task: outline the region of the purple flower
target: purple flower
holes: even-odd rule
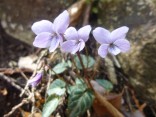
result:
[[[81,28],[77,31],[74,27],[70,27],[66,30],[65,35],[64,35],[67,41],[66,40],[63,44],[62,42],[61,49],[63,52],[68,52],[72,54],[74,54],[78,51],[81,51],[85,46],[85,42],[88,40],[90,31],[91,31],[91,27],[92,26],[89,25],[85,26]]]
[[[118,28],[111,32],[101,27],[97,27],[94,31],[93,29],[93,35],[97,42],[101,44],[101,45],[98,50],[98,54],[103,58],[106,57],[106,56],[108,52],[114,55],[116,55],[120,53],[121,52],[126,52],[130,49],[130,45],[129,41],[125,39],[127,33],[129,29],[128,27],[124,26],[119,28]]]
[[[37,73],[35,77],[31,79],[28,80],[28,85],[32,85],[30,86],[34,87],[38,84],[39,84],[42,78],[42,73]]]
[[[33,44],[35,47],[44,48],[49,48],[49,51],[52,52],[56,49],[63,40],[63,37],[62,37],[65,31],[69,25],[69,14],[66,9],[65,11],[61,13],[58,17],[55,18],[54,23],[51,22],[47,20],[42,20],[34,23],[31,28],[32,30],[37,36],[36,36],[34,41]]]

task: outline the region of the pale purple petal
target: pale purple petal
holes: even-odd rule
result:
[[[73,27],[69,27],[65,32],[64,36],[66,39],[67,40],[78,40],[78,35],[77,30]]]
[[[128,40],[124,39],[118,39],[120,40],[116,40],[114,43],[114,45],[115,45],[123,52],[127,52],[130,48],[130,44]]]
[[[129,29],[129,28],[125,26],[121,26],[123,27],[118,28],[111,32],[111,38],[112,42],[113,42],[118,39],[125,39],[127,33]]]
[[[50,45],[49,52],[54,52],[59,45],[59,44],[62,40],[62,37],[59,35],[53,37],[51,42]]]
[[[71,53],[71,54],[75,54],[78,50],[79,52],[80,45],[78,44],[76,44],[75,47],[74,47],[72,52]]]
[[[51,33],[47,32],[42,32],[44,33],[41,33],[36,36],[34,41],[33,44],[35,47],[44,48],[48,48],[50,46],[51,38]]]
[[[61,13],[58,17],[55,18],[54,23],[54,28],[56,32],[61,33],[63,34],[69,25],[70,19],[69,14],[67,10],[65,10],[65,11]]]
[[[97,28],[93,30],[93,35],[95,39],[98,43],[102,44],[106,43],[104,44],[110,44],[111,43],[110,36],[110,32],[108,30],[101,27],[97,27]]]
[[[103,44],[99,47],[98,52],[98,54],[103,58],[105,58],[108,52],[108,50],[109,44]]]
[[[31,28],[33,32],[37,35],[43,32],[46,32],[53,33],[53,25],[50,21],[46,20],[40,20],[42,21],[35,22],[32,26]]]
[[[108,50],[111,54],[116,55],[120,53],[121,51],[117,46],[113,45],[111,46],[109,46]]]
[[[42,73],[37,73],[35,77],[29,80],[28,81],[28,85],[32,85],[30,86],[34,87],[38,84],[39,84],[42,78]]]
[[[79,45],[78,45],[76,40],[67,40],[69,41],[65,41],[63,44],[62,42],[61,48],[62,52],[66,52],[74,54],[79,50]]]
[[[85,42],[82,40],[80,40],[79,47],[79,51],[83,50],[85,46]]]
[[[92,26],[88,25],[86,26],[85,26],[81,28],[78,30],[79,38],[84,40],[86,42],[88,40],[91,29],[91,27]]]

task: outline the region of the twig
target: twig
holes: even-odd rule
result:
[[[43,62],[41,62],[41,59],[46,55],[48,51],[46,50],[42,52],[37,61],[37,66],[32,75],[30,78],[31,79],[34,77],[38,69],[41,69],[43,65]],[[20,97],[22,97],[22,96],[28,88],[28,81],[23,91],[21,92]]]
[[[71,76],[67,76],[65,75],[63,76],[66,81],[70,83],[68,84],[75,85],[75,83],[72,79]],[[75,78],[76,78],[76,77],[75,76]]]
[[[90,110],[87,110],[87,117],[91,117],[91,115]]]
[[[17,68],[0,68],[0,73],[2,73],[6,75],[11,75],[15,73],[20,73],[22,70],[22,72],[26,72],[31,73],[33,71],[29,69],[25,69],[21,68],[23,69]]]
[[[30,100],[28,99],[23,99],[22,102],[12,108],[12,110],[8,113],[4,115],[4,117],[8,117],[13,114],[16,110],[22,106],[27,103],[29,103]]]
[[[34,94],[35,90],[32,86],[32,99],[31,97],[32,105],[30,117],[34,117],[35,109],[35,92]]]
[[[46,89],[46,91],[47,92],[52,81],[49,75],[48,77],[48,81]],[[47,94],[46,92],[45,94],[45,100],[47,98]],[[61,78],[59,76],[56,77]],[[54,73],[54,70],[53,71]],[[57,75],[57,74],[56,73],[56,75]]]
[[[136,98],[135,93],[131,88],[130,90],[132,95],[132,99],[133,99],[137,107],[140,111],[144,111],[142,110],[146,107],[146,103],[143,103],[141,106],[138,99]]]
[[[25,90],[14,82],[16,81],[11,77],[9,77],[5,75],[0,73],[0,78],[5,80],[6,81],[10,84],[17,89],[22,92]],[[26,92],[25,93],[28,97],[29,94]]]
[[[126,102],[127,100],[129,110],[132,112],[133,110],[131,103],[129,94],[128,89],[128,87],[125,87],[126,98]]]
[[[22,97],[22,96],[26,91],[27,89],[28,91],[28,82],[24,88],[25,89],[21,91],[20,97]]]
[[[21,69],[20,71],[20,74],[24,77],[27,82],[28,78]]]
[[[89,4],[87,6],[85,10],[83,22],[82,26],[83,24],[83,26],[87,25],[89,20],[91,8],[92,6],[92,0],[91,0]]]

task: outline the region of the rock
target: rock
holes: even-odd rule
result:
[[[66,2],[63,0],[56,0],[55,2],[46,0],[23,0],[25,1],[19,0],[0,0],[0,17],[1,23],[3,27],[7,33],[15,38],[16,38],[29,44],[32,45],[32,41],[34,40],[34,35],[31,30],[31,25],[36,21],[43,20],[41,19],[46,19],[51,21],[55,20],[53,19],[68,6],[72,3],[72,1]]]
[[[137,93],[137,96],[140,96],[143,101],[147,102],[153,105],[156,105],[156,66],[155,68],[156,62],[156,53],[155,55],[156,49],[156,22],[155,24],[156,18],[156,0],[120,0],[112,1],[114,0],[108,0],[102,3],[99,3],[99,16],[98,23],[104,27],[110,29],[114,29],[124,25],[125,25],[131,28],[127,36],[128,40],[131,42],[131,50],[127,53],[122,54],[118,55],[118,58],[124,71],[130,77],[130,81],[131,83],[134,87]]]

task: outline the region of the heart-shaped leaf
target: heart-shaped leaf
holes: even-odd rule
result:
[[[66,90],[65,88],[58,88],[60,87],[57,88],[49,89],[47,92],[49,96],[54,94],[60,96],[64,95]]]
[[[86,90],[87,88],[87,87],[83,80],[78,78],[77,77],[75,81],[76,85],[72,86],[73,85],[68,85],[67,90],[68,94],[71,94],[72,92],[73,91],[79,89],[83,90],[81,89]]]
[[[63,80],[57,79],[55,80],[50,84],[49,89],[57,88],[58,87],[63,88],[67,85],[66,84]]]
[[[63,62],[59,63],[55,66],[54,67],[52,73],[53,75],[58,74],[60,74],[64,72],[68,67],[69,66],[67,62]],[[53,73],[53,71],[54,71],[54,72]]]
[[[60,96],[65,94],[66,88],[65,90],[66,83],[63,81],[59,79],[57,79],[51,83],[47,91],[48,95],[53,95],[54,94]]]
[[[91,90],[87,90],[83,88],[77,88],[73,90],[71,94],[70,96],[69,94],[68,107],[69,111],[70,109],[70,115],[68,116],[72,117],[76,117],[82,114],[90,108],[93,102],[94,96],[92,91]]]
[[[95,60],[90,56],[86,56],[82,54],[80,54],[81,58],[82,58],[82,62],[83,62],[85,68],[89,68],[93,66],[95,62]],[[75,56],[74,60],[76,64],[76,66],[79,68],[77,69],[82,69],[82,66],[78,57],[79,56]]]
[[[54,112],[57,107],[59,103],[59,98],[53,95],[49,96],[43,107],[42,117],[49,117],[50,116],[52,112]]]

